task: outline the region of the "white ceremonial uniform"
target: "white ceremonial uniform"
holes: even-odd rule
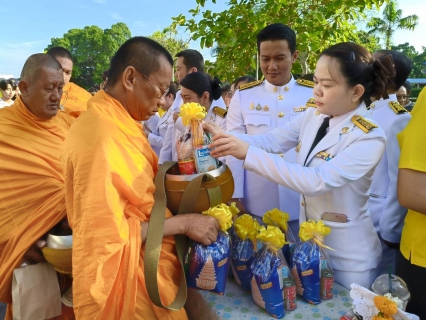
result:
[[[300,110],[313,95],[313,88],[298,84],[292,77],[289,83],[283,86],[275,86],[265,80],[256,86],[236,91],[229,106],[227,118],[227,131],[252,135],[265,133],[284,125],[302,113],[304,109]],[[247,211],[256,216],[261,217],[269,210],[277,208],[290,214],[290,220],[296,220],[295,227],[291,230],[298,236],[299,200],[299,193],[272,182],[253,172],[244,170],[242,161],[228,156],[226,162],[234,176],[235,188],[233,198],[240,198]],[[293,164],[297,158],[294,150],[287,150],[284,159]]]
[[[148,134],[148,140],[153,149],[159,157],[161,149],[163,145],[164,138],[166,134],[167,128],[170,121],[173,121],[173,112],[170,107],[163,115],[163,117],[159,117],[158,113],[145,122],[145,123],[152,132]]]
[[[408,210],[399,204],[397,197],[397,185],[398,165],[400,154],[399,144],[396,135],[404,129],[411,118],[410,114],[402,107],[399,108],[400,111],[393,109],[391,105],[400,106],[397,102],[396,95],[392,94],[388,99],[383,99],[376,101],[370,105],[371,118],[383,129],[387,137],[387,143],[385,152],[376,168],[372,178],[370,190],[369,208],[371,217],[376,230],[382,238],[390,242],[396,243],[400,242],[404,220]],[[397,249],[392,249],[382,242],[382,260],[376,270],[377,276],[388,272],[388,265],[392,266],[393,273],[395,272],[395,268]]]
[[[289,123],[266,134],[253,136],[236,134],[236,136],[251,144],[244,162],[244,168],[259,173],[270,180],[299,192],[301,197],[300,223],[307,219],[320,220],[325,212],[345,214],[348,218],[348,223],[323,222],[331,228],[331,233],[325,237],[325,244],[336,251],[328,250],[336,281],[348,288],[356,275],[363,286],[368,288],[373,280],[372,271],[381,260],[381,248],[379,239],[369,214],[368,203],[371,180],[375,167],[385,151],[386,136],[381,128],[375,128],[365,134],[351,119],[355,116],[368,117],[369,113],[364,103],[346,115],[335,117],[330,120],[329,132],[316,146],[307,159],[307,155],[319,128],[326,116],[318,113],[315,108],[311,108]],[[297,152],[296,163],[289,163],[277,154],[286,152],[295,147]],[[321,156],[320,151],[325,151]]]
[[[184,133],[186,128],[183,124],[180,117],[175,121],[177,122],[170,121],[167,129],[166,138],[163,144],[163,148],[161,150],[159,160],[159,165],[167,161],[176,161],[178,160],[176,148],[177,141],[180,136]],[[217,123],[224,130],[226,126],[226,118],[223,118],[214,113],[213,109],[217,106],[223,109],[227,109],[224,101],[221,96],[218,100],[213,100],[211,105],[208,111],[206,116],[205,121],[211,121]],[[172,105],[177,109],[173,112],[178,112],[180,107],[183,103],[182,97],[178,106]],[[180,90],[178,93],[180,94]]]

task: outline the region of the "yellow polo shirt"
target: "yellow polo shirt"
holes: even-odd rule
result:
[[[426,142],[426,86],[421,92],[412,113],[412,118],[407,126],[402,132],[398,134],[398,139],[401,150],[401,155],[399,163],[399,168],[416,170],[417,171],[426,172],[426,154],[425,150]],[[426,268],[426,215],[412,210],[408,210],[402,234],[400,250],[406,259],[410,259],[413,264]]]

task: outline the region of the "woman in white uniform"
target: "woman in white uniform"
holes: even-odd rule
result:
[[[164,97],[164,104],[159,107],[165,111],[165,112],[161,118],[158,113],[154,116],[144,122],[144,130],[149,142],[151,146],[158,156],[163,145],[164,138],[166,133],[169,122],[173,120],[173,111],[169,108],[172,106],[175,99],[178,88],[175,82],[171,82],[169,88],[168,94]]]
[[[325,244],[336,251],[328,251],[335,274],[335,281],[348,288],[355,283],[369,288],[374,280],[372,271],[378,264],[381,258],[381,246],[370,217],[368,208],[369,190],[372,174],[385,149],[386,139],[383,130],[366,118],[370,115],[366,105],[370,105],[372,97],[379,98],[386,95],[386,89],[395,73],[391,57],[387,56],[375,61],[371,54],[362,46],[352,43],[340,43],[325,50],[321,55],[317,64],[314,76],[315,87],[313,91],[316,101],[316,108],[311,108],[285,125],[263,135],[228,134],[211,124],[207,124],[205,128],[213,132],[214,140],[210,147],[217,148],[211,152],[215,157],[231,155],[244,161],[244,168],[255,172],[275,182],[301,193],[301,203],[300,222],[310,219],[317,220],[323,219],[326,225],[331,227],[331,232],[325,239]],[[293,148],[297,151],[297,163],[293,164],[286,161],[279,155]]]

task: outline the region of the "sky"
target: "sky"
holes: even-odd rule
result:
[[[31,54],[41,52],[50,44],[52,38],[62,37],[68,30],[93,25],[105,29],[118,22],[126,23],[134,36],[139,35],[147,36],[170,25],[172,21],[171,18],[182,13],[189,17],[188,10],[195,8],[196,4],[195,0],[74,0],[67,1],[47,0],[29,0],[7,1],[7,6],[4,0],[0,6],[0,28],[3,32],[0,38],[0,75],[10,75],[18,78],[25,61]],[[399,6],[403,11],[403,16],[414,14],[419,15],[419,24],[415,31],[397,31],[393,39],[393,44],[398,44],[408,42],[421,52],[421,46],[426,46],[426,0],[399,0]],[[228,0],[217,0],[215,5],[207,0],[207,8],[213,11],[219,12],[226,9]],[[210,49],[200,50],[198,42],[191,42],[190,47],[201,51],[205,58],[210,59]],[[183,39],[188,38],[183,34]]]

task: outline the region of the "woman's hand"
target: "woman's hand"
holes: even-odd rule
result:
[[[245,159],[249,148],[249,144],[239,139],[232,135],[226,133],[223,131],[213,136],[213,142],[208,146],[211,150],[210,154],[214,157],[217,158],[230,155],[238,159],[243,160]]]

